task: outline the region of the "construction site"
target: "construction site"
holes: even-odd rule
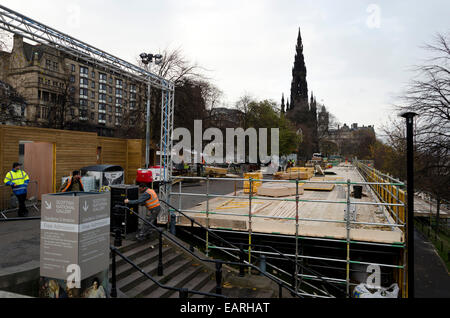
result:
[[[17,205],[12,204],[12,189],[6,185],[0,185],[0,232],[4,242],[0,272],[0,290],[15,294],[7,297],[51,297],[55,281],[68,297],[88,297],[88,287],[95,282],[103,288],[105,297],[143,298],[235,298],[408,298],[411,275],[408,256],[409,234],[407,183],[374,168],[374,161],[343,157],[335,160],[316,156],[299,166],[281,167],[272,173],[261,168],[251,169],[242,165],[239,171],[232,171],[231,166],[193,163],[183,172],[175,170],[173,146],[175,83],[0,5],[0,28],[31,41],[56,49],[94,69],[100,69],[109,74],[126,74],[127,78],[148,84],[148,89],[161,91],[160,110],[161,118],[147,118],[147,140],[103,137],[93,132],[78,132],[43,128],[0,125],[0,166],[3,177],[9,172],[13,163],[20,162],[30,177],[27,201],[30,215],[24,218],[17,217]],[[135,241],[137,229],[145,223],[145,207],[125,204],[124,198],[138,199],[138,183],[156,191],[162,206],[152,235],[144,241]],[[68,265],[71,261],[60,260],[53,262],[46,252],[55,246],[63,250],[55,249],[54,255],[61,257],[75,249],[80,260],[84,252],[87,260],[79,263],[88,264],[93,254],[106,255],[83,274],[81,287],[69,288],[68,280],[55,269],[62,264]],[[66,220],[55,223],[54,208],[59,200],[69,200],[77,214],[75,225]],[[85,192],[56,193],[72,170],[80,170]],[[429,217],[436,208],[424,198],[415,197],[416,216]],[[160,122],[160,139],[157,145],[150,141],[149,128],[154,121]],[[87,222],[104,222],[91,232],[82,219],[83,212],[93,214]],[[59,246],[56,242],[59,233],[77,232],[78,237],[64,236]],[[448,220],[448,208],[442,205],[440,217]],[[92,239],[91,249],[82,243]],[[69,242],[78,241],[77,246],[68,248]]]

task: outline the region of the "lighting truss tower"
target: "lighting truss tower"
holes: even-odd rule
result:
[[[172,154],[173,142],[172,137],[174,121],[174,94],[172,94],[168,91],[163,91],[161,101],[161,127],[160,160],[161,165],[160,176],[163,181],[160,186],[159,193],[160,198],[169,203],[171,190],[172,176]],[[162,205],[161,213],[159,214],[158,221],[162,223],[168,222],[168,209],[166,205]]]
[[[161,155],[161,169],[163,178],[165,182],[160,195],[161,199],[169,202],[171,178],[172,176],[172,144],[174,99],[175,87],[174,83],[106,52],[81,41],[10,9],[0,5],[0,28],[11,33],[16,34],[33,41],[56,49],[61,51],[77,60],[81,60],[86,63],[94,65],[100,68],[125,75],[141,82],[147,82],[153,87],[162,90],[161,135],[160,151]]]

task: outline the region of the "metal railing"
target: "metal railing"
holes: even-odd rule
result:
[[[195,220],[186,215],[183,215],[190,220],[190,222],[207,231],[211,235],[230,247],[240,251],[239,262],[230,261],[206,258],[200,256],[194,253],[195,250],[192,244],[188,248],[181,244],[176,240],[169,236],[165,232],[149,222],[134,211],[125,206],[116,205],[115,208],[122,208],[127,210],[131,213],[135,215],[149,226],[158,231],[160,238],[160,244],[162,241],[162,236],[164,236],[176,245],[200,261],[208,263],[214,263],[216,270],[216,280],[217,284],[216,291],[220,295],[222,288],[222,265],[236,266],[240,268],[240,274],[242,274],[245,267],[252,269],[276,283],[279,287],[279,297],[282,298],[282,291],[283,287],[293,295],[299,297],[307,296],[314,297],[323,298],[322,296],[309,294],[305,292],[298,292],[291,288],[289,284],[275,276],[262,270],[258,267],[246,261],[242,256],[248,254],[248,251],[229,242],[203,226]],[[158,267],[161,274],[162,272],[162,251],[160,248],[159,253],[159,265]],[[159,201],[176,210],[173,206],[162,200]],[[179,213],[184,214],[181,210]]]
[[[210,297],[223,298],[227,298],[219,293],[210,293],[192,290],[184,288],[180,288],[169,286],[162,284],[156,279],[146,272],[132,261],[121,253],[116,247],[110,246],[110,249],[112,253],[112,285],[110,294],[112,298],[117,298],[117,287],[116,264],[116,254],[120,257],[126,262],[141,273],[148,279],[149,279],[159,287],[165,289],[179,292],[179,298],[188,298],[188,294],[195,294]],[[162,277],[162,264],[160,263],[158,267],[158,275]],[[160,250],[162,245],[162,240],[160,237]],[[161,255],[159,261],[162,262]]]
[[[294,221],[295,227],[295,235],[296,241],[295,260],[298,264],[299,259],[314,259],[314,256],[300,255],[298,248],[298,239],[303,239],[299,234],[299,222],[323,222],[339,224],[344,224],[346,229],[345,239],[338,239],[325,236],[319,240],[334,242],[345,242],[348,256],[344,259],[329,258],[325,257],[319,259],[334,262],[346,263],[346,276],[345,281],[347,298],[350,294],[350,264],[373,264],[383,267],[399,270],[402,274],[399,280],[401,286],[406,290],[406,258],[402,257],[400,264],[388,264],[372,262],[363,262],[350,259],[350,244],[364,244],[368,245],[397,247],[405,249],[405,243],[400,241],[393,244],[388,244],[380,242],[371,242],[357,241],[350,239],[350,229],[356,226],[377,226],[389,228],[393,231],[400,229],[401,233],[405,233],[405,198],[392,193],[406,184],[392,178],[388,180],[366,180],[355,166],[364,164],[356,162],[353,166],[346,169],[355,169],[363,181],[359,182],[343,181],[323,181],[293,180],[256,179],[248,178],[226,178],[192,177],[176,176],[180,179],[206,181],[206,193],[182,193],[182,181],[178,183],[179,192],[172,191],[170,196],[178,196],[180,207],[176,209],[172,207],[169,213],[178,212],[177,219],[179,218],[179,212],[201,215],[206,218],[206,228],[210,229],[210,217],[216,215],[235,217],[248,217],[248,244],[249,264],[251,260],[253,231],[252,226],[253,220],[257,219]],[[230,182],[245,181],[249,182],[249,189],[253,189],[252,182],[266,182],[295,183],[297,189],[295,198],[281,198],[263,197],[255,195],[250,190],[248,195],[233,194],[227,195],[210,193],[210,181],[226,181]],[[346,200],[339,200],[300,199],[298,192],[299,184],[331,184],[344,186],[346,190]],[[299,212],[299,203],[310,203],[341,204],[346,206],[346,210],[344,220],[300,217]],[[295,202],[295,217],[269,216],[252,212],[252,204],[255,200],[260,200],[280,202]],[[248,199],[249,213],[239,213],[219,212],[209,208],[210,200],[215,198]],[[352,206],[359,205],[376,206],[380,209],[387,209],[389,214],[384,213],[385,223],[375,222],[357,222],[351,215]],[[351,185],[358,185],[372,189],[376,187],[372,202],[351,200]],[[181,209],[181,200],[183,196],[204,197],[206,201],[206,211],[204,204],[203,209]],[[206,256],[211,247],[209,243],[211,231],[206,231]],[[384,200],[379,200],[379,189],[385,189],[386,193],[390,193],[390,197],[380,197]],[[338,278],[322,278],[330,282],[343,281]],[[217,228],[219,229],[233,231],[233,229]],[[394,191],[392,187],[396,187]]]

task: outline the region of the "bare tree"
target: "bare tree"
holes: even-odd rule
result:
[[[48,128],[61,129],[70,129],[76,126],[80,110],[79,108],[80,104],[75,102],[75,88],[70,79],[70,75],[65,77],[64,81],[60,82],[58,86],[52,86],[48,92],[42,92],[41,99],[43,99],[46,104],[47,109],[47,113],[43,116],[46,120],[43,125]],[[87,114],[83,114],[87,116]]]
[[[431,192],[436,198],[438,202],[441,198],[449,199],[450,169],[450,32],[446,34],[436,34],[431,45],[427,44],[423,47],[431,56],[421,65],[414,67],[415,74],[402,98],[404,105],[396,107],[400,111],[411,111],[418,114],[415,124],[415,167],[416,177],[421,181],[417,183],[417,188]],[[393,134],[396,138],[400,137]]]
[[[237,102],[236,102],[235,106],[241,113],[241,124],[243,129],[247,129],[248,127],[249,115],[250,107],[249,107],[252,102],[256,102],[256,99],[248,93],[245,93],[242,97],[241,96]]]
[[[185,56],[181,48],[173,50],[166,49],[161,52],[162,58],[160,64],[150,63],[145,65],[139,57],[137,60],[139,66],[149,71],[175,83],[176,86],[182,85],[186,80],[195,81],[206,80],[205,75],[201,72],[206,70],[195,63],[190,62]]]
[[[5,124],[10,124],[17,125],[26,122],[25,114],[26,104],[25,98],[18,93],[13,87],[6,83],[0,81],[0,123]]]
[[[405,105],[397,108],[402,111],[406,110],[415,112],[419,114],[416,124],[417,125],[416,142],[419,149],[438,156],[448,157],[450,149],[450,33],[445,36],[440,34],[435,35],[434,44],[429,44],[425,46],[425,50],[429,51],[433,56],[426,61],[424,65],[420,65],[415,68],[416,76],[411,82],[403,98]]]

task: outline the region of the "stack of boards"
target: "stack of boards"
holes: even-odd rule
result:
[[[312,167],[294,167],[292,168],[288,168],[286,172],[278,172],[274,174],[274,178],[278,180],[294,180],[298,179],[301,180],[307,180],[313,177],[314,175],[314,168]]]

